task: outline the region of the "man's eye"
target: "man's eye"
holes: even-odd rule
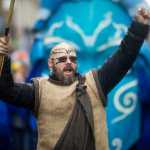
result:
[[[69,57],[70,61],[74,63],[76,63],[76,57]]]
[[[62,62],[66,62],[67,58],[68,57],[61,57],[57,59],[59,60],[57,61]]]

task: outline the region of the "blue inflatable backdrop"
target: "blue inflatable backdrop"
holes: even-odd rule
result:
[[[44,29],[37,36],[32,47],[31,58],[33,66],[32,72],[30,77],[40,75],[47,75],[49,72],[47,65],[47,59],[49,55],[49,52],[52,46],[60,42],[65,41],[71,42],[78,50],[78,56],[79,68],[78,68],[81,73],[84,73],[91,69],[100,67],[108,57],[112,55],[116,51],[121,40],[126,32],[131,20],[129,16],[125,10],[120,3],[115,3],[110,0],[75,0],[69,1],[61,1],[58,6],[56,11],[50,16]],[[137,95],[138,85],[138,79],[135,72],[136,68],[134,66],[127,74],[121,82],[112,90],[108,96],[108,105],[106,109],[107,113],[107,117],[109,141],[109,145],[111,150],[119,149],[120,150],[127,150],[136,142],[140,135],[140,108],[138,99]],[[141,57],[138,59],[142,59]]]

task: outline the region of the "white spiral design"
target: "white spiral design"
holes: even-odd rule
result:
[[[122,146],[122,140],[119,138],[114,138],[112,142],[113,147],[115,147],[115,150],[121,150]]]
[[[135,87],[137,84],[137,80],[135,80],[126,84],[120,88],[119,89],[116,93],[114,97],[114,105],[117,111],[121,113],[121,115],[116,117],[116,118],[112,120],[112,124],[120,121],[124,119],[130,114],[134,111],[137,103],[137,95],[136,93],[132,91],[133,92],[130,92],[124,93],[131,88]],[[123,95],[123,100],[121,104],[121,101],[121,95]]]

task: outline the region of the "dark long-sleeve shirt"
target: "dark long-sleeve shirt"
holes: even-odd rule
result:
[[[108,59],[101,68],[97,70],[98,74],[98,79],[100,83],[105,96],[109,93],[112,88],[120,81],[127,72],[132,65],[136,58],[144,40],[148,33],[148,25],[145,25],[137,22],[133,22],[127,33],[125,37],[122,41],[117,52]],[[0,99],[2,99],[6,102],[16,105],[16,106],[20,106],[28,108],[31,110],[35,109],[34,108],[35,102],[35,91],[34,84],[22,84],[14,83],[12,77],[10,66],[10,58],[6,56],[5,60],[4,65],[2,72],[2,76],[0,78]]]

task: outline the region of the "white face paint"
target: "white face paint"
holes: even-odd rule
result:
[[[52,48],[51,52],[51,56],[50,57],[54,59],[57,58],[65,56],[71,56],[76,57],[76,50],[71,44],[65,43],[61,43],[57,45],[53,48]]]
[[[76,53],[73,51],[67,50],[66,49],[64,53],[63,51],[53,54],[53,58],[56,62],[56,64],[61,63],[76,63]]]

